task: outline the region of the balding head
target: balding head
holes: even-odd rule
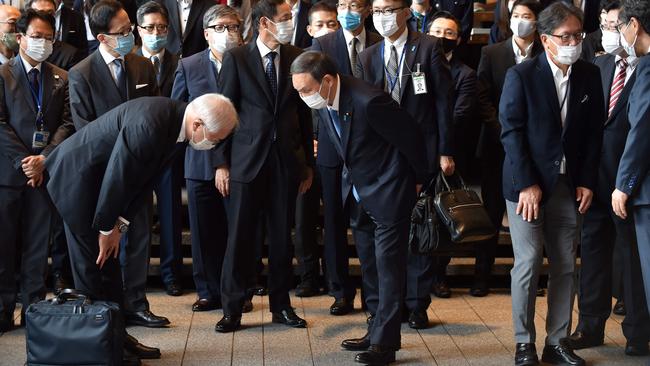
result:
[[[236,109],[230,100],[226,97],[219,94],[212,93],[210,94],[205,94],[193,100],[187,107],[185,126],[187,139],[197,143],[205,139],[215,144],[227,138],[230,133],[238,126],[238,117]]]
[[[0,5],[0,52],[7,58],[13,57],[15,51],[17,53],[18,45],[14,34],[16,31],[15,24],[20,15],[20,11],[15,7],[8,5]]]
[[[0,21],[4,22],[8,20],[8,19],[12,19],[16,20],[20,15],[20,10],[12,6],[3,4],[1,5],[0,6]]]

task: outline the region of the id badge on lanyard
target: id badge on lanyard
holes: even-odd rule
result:
[[[416,71],[411,73],[412,78],[412,82],[415,94],[418,95],[423,94],[427,94],[427,89],[425,73],[421,72],[421,70],[419,62],[416,66]]]

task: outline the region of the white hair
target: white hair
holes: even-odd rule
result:
[[[190,104],[194,112],[205,124],[208,131],[215,133],[222,129],[226,129],[230,132],[238,126],[238,115],[236,110],[230,99],[220,94],[211,93],[205,94],[193,100]]]

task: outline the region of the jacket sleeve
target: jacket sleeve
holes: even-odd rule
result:
[[[73,68],[70,71],[68,75],[69,81],[69,91],[70,107],[73,123],[76,130],[79,130],[87,125],[87,124],[96,119],[96,112],[92,100],[93,96],[90,90],[88,82],[81,73]]]
[[[433,79],[434,90],[432,91],[433,101],[436,105],[436,118],[438,130],[438,155],[450,156],[454,156],[453,139],[453,103],[452,99],[453,91],[453,84],[449,64],[446,59],[442,47],[442,42],[435,41],[436,45],[431,54],[430,69]]]
[[[227,51],[223,57],[222,66],[218,82],[221,87],[222,94],[230,99],[238,112],[240,111],[240,107],[239,103],[241,95],[237,62],[231,51]],[[224,140],[215,147],[215,151],[213,163],[218,166],[230,166],[231,161],[230,157],[233,132]]]
[[[183,60],[179,60],[178,65],[176,70],[171,94],[171,98],[182,101],[189,102],[189,93],[185,74],[185,70]]]
[[[583,140],[580,146],[582,150],[579,155],[583,158],[578,162],[580,165],[580,174],[576,186],[588,188],[593,191],[596,187],[598,178],[598,169],[592,168],[599,165],[603,137],[603,127],[606,119],[605,104],[602,83],[598,69],[595,69],[589,79],[591,85],[588,90],[590,94],[588,110],[589,116],[585,119],[586,123],[584,134],[582,136]]]
[[[469,70],[459,81],[458,87],[455,91],[456,99],[455,97],[454,113],[454,126],[466,126],[466,123],[472,122],[474,118],[474,115],[477,103],[477,81],[476,72],[472,70]]]
[[[23,143],[12,126],[8,123],[8,113],[6,101],[7,96],[5,90],[5,82],[4,78],[0,77],[0,153],[9,159],[16,170],[22,172],[22,160],[28,156],[32,155],[30,150]]]

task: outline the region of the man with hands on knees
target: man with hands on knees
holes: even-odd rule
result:
[[[130,222],[144,201],[150,197],[156,179],[173,158],[176,142],[188,141],[194,149],[209,149],[226,138],[238,123],[236,111],[228,99],[218,94],[206,94],[188,103],[161,97],[145,97],[126,102],[106,113],[74,134],[50,154],[45,164],[49,177],[47,189],[63,220],[70,254],[75,287],[93,299],[114,301],[119,305],[122,313],[124,291],[118,258],[120,237],[128,231]],[[160,358],[160,350],[144,346],[125,333],[125,355],[131,363],[136,358]]]
[[[577,7],[558,1],[540,13],[537,26],[545,52],[508,70],[499,107],[499,120],[502,127],[501,138],[505,152],[503,168],[503,189],[510,226],[515,263],[511,272],[512,310],[516,345],[515,365],[535,365],[539,363],[535,345],[535,306],[537,286],[545,249],[549,260],[547,335],[541,361],[551,364],[584,365],[584,361],[562,342],[570,330],[574,289],[574,279],[576,248],[578,235],[578,214],[584,214],[589,208],[597,178],[603,125],[606,118],[599,70],[596,66],[578,59],[584,34],[582,24],[583,13]]]

